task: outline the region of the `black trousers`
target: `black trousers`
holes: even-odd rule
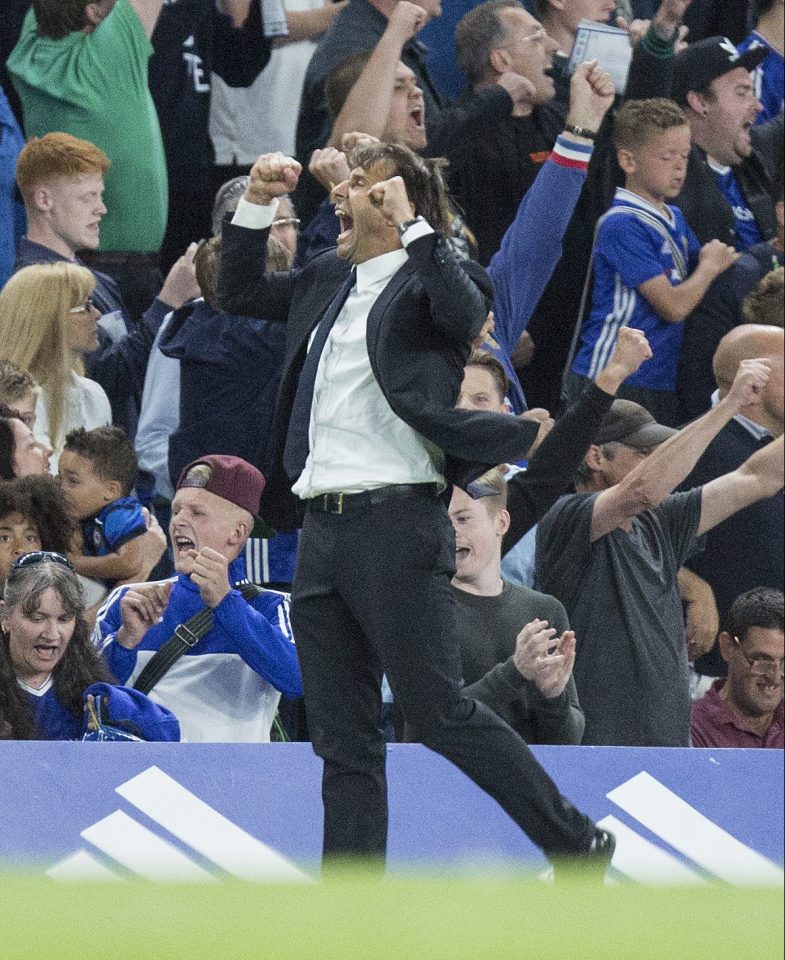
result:
[[[443,501],[426,493],[350,509],[341,516],[307,511],[293,591],[292,618],[303,678],[309,727],[315,751],[323,759],[324,857],[342,855],[385,856],[387,834],[387,798],[384,733],[382,729],[380,683],[383,672],[415,738],[453,762],[502,806],[548,856],[568,856],[587,852],[595,830],[590,820],[564,799],[523,740],[490,709],[462,694],[460,652],[454,628],[454,608],[450,585],[454,569],[454,533]]]

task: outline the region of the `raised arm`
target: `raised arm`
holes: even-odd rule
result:
[[[769,378],[770,364],[765,360],[744,360],[740,366],[732,387],[726,396],[716,407],[660,445],[618,484],[601,492],[595,500],[591,528],[591,541],[595,541],[618,527],[626,528],[634,516],[661,503],[690,473],[708,445],[726,424],[763,389]]]
[[[276,47],[306,40],[315,40],[327,31],[337,16],[347,5],[348,0],[342,0],[334,3],[329,0],[324,0],[324,5],[319,8],[301,11],[287,11],[286,16],[288,27],[288,34],[284,37],[276,38]]]
[[[783,437],[781,436],[762,449],[755,452],[737,470],[711,481],[702,488],[701,516],[698,532],[703,534],[739,511],[758,501],[776,495],[783,487]]]
[[[231,222],[223,226],[218,285],[218,296],[222,309],[237,315],[259,317],[275,322],[287,322],[294,280],[292,272],[274,274],[266,272],[266,255],[267,239],[278,205],[278,199],[296,186],[301,172],[300,163],[280,153],[260,155],[251,171],[250,181]]]
[[[572,483],[576,472],[612,403],[618,389],[652,354],[645,336],[641,331],[626,327],[620,330],[614,350],[608,365],[587,388],[579,399],[559,419],[531,458],[526,471],[516,474],[508,483],[508,508],[511,519],[510,527],[503,541],[503,555],[510,551],[524,534],[535,525]]]
[[[249,14],[251,5],[251,0],[216,0],[215,6],[218,11],[231,19],[234,26],[238,28],[244,24]]]
[[[151,38],[154,31],[164,4],[164,0],[130,0],[131,6],[136,13],[148,38]]]
[[[484,297],[480,289],[455,257],[439,234],[435,234],[428,222],[422,221],[415,224],[402,234],[402,243],[428,295],[430,303],[430,318],[435,328],[447,339],[464,346],[479,334],[486,322],[488,311]],[[388,225],[398,226],[411,220],[417,211],[409,199],[404,181],[399,175],[372,185],[368,195],[370,202],[378,208]]]
[[[494,283],[496,320],[495,335],[509,353],[514,350],[562,254],[564,236],[573,215],[585,180],[592,149],[592,140],[566,132],[561,135],[550,158],[542,168],[520,204],[515,219],[505,234],[500,248],[491,261],[488,271]],[[571,81],[570,110],[566,121],[573,126],[596,134],[614,98],[614,89],[610,76],[593,62],[579,65]]]
[[[333,147],[341,147],[343,135],[355,131],[381,138],[386,125],[396,84],[396,74],[404,46],[427,23],[428,15],[423,8],[406,0],[400,0],[390,15],[386,29],[373,51],[368,62],[350,92],[334,123],[330,143]]]

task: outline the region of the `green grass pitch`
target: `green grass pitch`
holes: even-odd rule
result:
[[[57,884],[49,879],[0,874],[0,956],[5,960],[252,960],[508,960],[729,960],[775,960],[783,957],[783,890],[716,886],[655,888],[624,884],[606,887],[578,876],[550,884],[484,869],[480,879],[458,879],[447,876],[399,876],[377,882],[354,872],[311,885],[253,885],[231,881],[192,886],[156,884],[139,881],[111,884]]]

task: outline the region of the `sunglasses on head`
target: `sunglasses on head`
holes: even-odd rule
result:
[[[52,551],[34,551],[18,556],[12,563],[11,570],[16,571],[46,561],[50,561],[66,567],[73,572],[75,570],[73,563],[64,555],[58,552]]]

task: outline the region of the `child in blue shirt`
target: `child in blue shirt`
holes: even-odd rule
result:
[[[628,101],[615,117],[614,139],[618,160],[626,178],[625,188],[618,188],[612,206],[598,224],[593,255],[593,293],[589,315],[584,315],[571,368],[573,375],[567,391],[571,397],[582,388],[584,379],[593,379],[608,362],[620,328],[627,325],[644,331],[654,354],[622,387],[618,395],[644,404],[661,424],[678,425],[678,410],[675,397],[676,377],[684,320],[701,301],[712,281],[735,261],[736,252],[716,239],[702,248],[679,209],[665,202],[677,196],[684,184],[691,145],[690,130],[684,111],[668,99]]]
[[[105,581],[110,587],[133,576],[139,569],[140,560],[138,539],[148,528],[141,504],[131,495],[137,471],[137,459],[132,445],[123,431],[116,427],[100,427],[89,431],[79,428],[69,433],[59,463],[59,478],[66,496],[70,515],[80,523],[82,531],[82,555],[71,556],[78,574]]]

